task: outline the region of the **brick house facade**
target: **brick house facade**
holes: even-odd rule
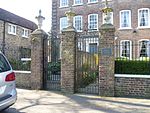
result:
[[[150,56],[150,38],[149,34],[150,28],[150,1],[148,0],[143,1],[139,0],[114,0],[111,2],[109,2],[109,7],[113,7],[113,11],[111,20],[116,29],[116,35],[115,37],[116,41],[115,41],[117,45],[121,45],[119,49],[119,52],[115,53],[116,57],[128,57],[132,59],[133,58],[138,58],[142,56],[145,57]],[[71,9],[72,9],[72,11],[76,13],[76,16],[74,20],[74,25],[78,32],[86,32],[91,28],[97,31],[99,27],[103,24],[103,15],[101,11],[100,10],[105,7],[104,6],[104,1],[106,0],[52,0],[52,31],[56,33],[56,34],[61,32],[62,28],[63,28],[67,25],[66,21],[65,12]],[[141,51],[146,51],[142,54]],[[138,45],[138,47],[136,46],[131,46],[134,45]]]
[[[11,58],[12,57],[16,58],[19,55],[15,55],[18,54],[21,48],[30,49],[31,43],[30,45],[30,40],[29,36],[31,32],[37,28],[37,25],[31,21],[30,21],[26,19],[16,15],[12,13],[0,8],[0,47],[1,51],[5,53],[6,55],[7,56]],[[13,49],[13,53],[12,51]]]

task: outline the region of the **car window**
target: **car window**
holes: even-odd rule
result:
[[[10,71],[9,70],[11,69],[8,63],[2,54],[0,54],[0,72]]]

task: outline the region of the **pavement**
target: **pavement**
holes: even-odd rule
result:
[[[46,91],[42,91],[38,90],[39,91],[33,90],[17,89],[18,95],[18,99],[16,103],[8,109],[2,112],[3,113],[150,113],[150,99],[140,99],[130,98],[110,97],[104,97],[88,95],[75,94],[73,95],[66,95],[62,94],[59,92]]]

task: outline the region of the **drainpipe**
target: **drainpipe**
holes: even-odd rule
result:
[[[5,53],[5,24],[6,22],[4,20],[3,27],[4,25],[3,30],[3,34],[2,47],[2,51],[4,55]]]

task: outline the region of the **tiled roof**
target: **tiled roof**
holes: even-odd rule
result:
[[[16,15],[1,8],[0,9],[0,20],[1,20],[14,24],[27,28],[33,30],[37,29],[37,25],[33,22],[22,17]]]

